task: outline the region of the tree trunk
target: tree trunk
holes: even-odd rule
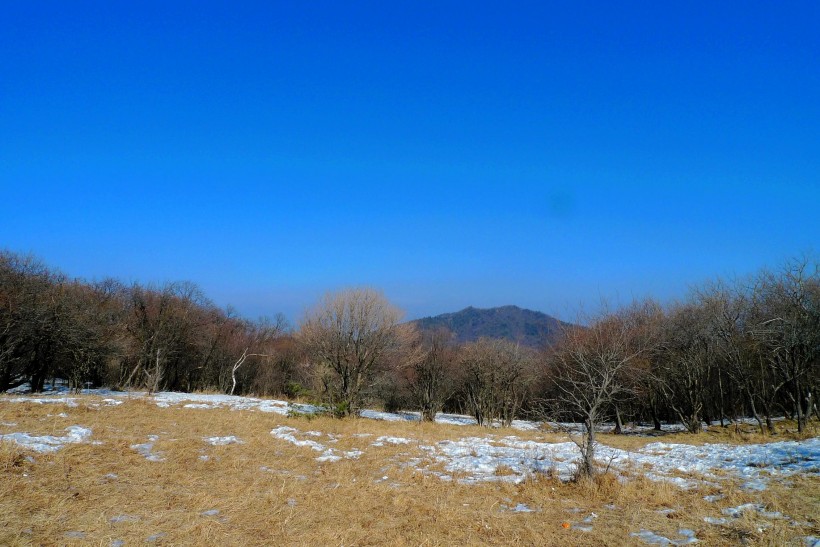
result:
[[[749,398],[749,406],[753,416],[758,423],[760,430],[761,434],[765,434],[763,421],[757,411],[754,400],[754,398],[747,390],[747,395]]]
[[[615,419],[615,427],[614,434],[623,434],[623,425],[618,405],[614,405]]]
[[[802,433],[805,429],[806,425],[806,421],[804,409],[803,410],[802,391],[799,382],[795,382],[794,397],[794,401],[796,410],[797,418],[798,433]]]

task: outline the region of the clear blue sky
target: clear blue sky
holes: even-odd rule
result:
[[[379,287],[412,317],[513,303],[570,319],[578,304],[648,295],[670,300],[712,275],[743,275],[820,246],[820,2],[805,2],[401,2],[30,2],[4,2],[0,19],[0,247],[35,254],[72,276],[151,282],[184,279],[197,282],[218,305],[231,304],[250,317],[282,311],[294,320],[325,291],[362,283]]]

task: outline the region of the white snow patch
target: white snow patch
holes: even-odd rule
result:
[[[366,409],[359,411],[359,415],[364,418],[395,422],[404,421],[416,422],[421,421],[421,416],[420,412],[406,411],[394,413]],[[435,418],[436,423],[462,426],[467,425],[477,425],[475,418],[470,416],[454,414],[438,413]],[[513,420],[511,424],[511,428],[526,431],[534,431],[540,429],[540,423],[522,420]],[[495,423],[493,427],[500,427],[501,423]]]
[[[91,429],[75,425],[64,429],[68,433],[62,437],[57,437],[48,435],[44,436],[33,436],[26,433],[13,433],[0,435],[0,441],[6,440],[14,442],[22,447],[42,453],[49,453],[57,451],[66,444],[72,444],[84,442],[91,436]]]
[[[19,397],[15,398],[5,399],[5,402],[18,403],[47,404],[64,404],[69,407],[78,407],[77,403],[74,398],[60,397],[47,397],[43,398],[39,397]]]
[[[344,458],[351,459],[356,459],[362,455],[363,451],[355,450],[339,453],[333,449],[329,448],[317,441],[306,439],[298,439],[295,435],[300,434],[304,435],[317,432],[302,433],[295,428],[287,426],[281,426],[271,430],[271,434],[275,437],[300,447],[308,447],[322,454],[314,459],[320,462],[337,462]]]
[[[634,468],[647,467],[645,475],[652,480],[669,482],[683,488],[693,488],[703,484],[715,484],[702,480],[713,481],[722,480],[722,473],[749,481],[753,480],[765,485],[768,481],[798,474],[820,475],[820,438],[797,442],[792,441],[766,444],[739,446],[720,444],[697,446],[678,444],[652,443],[635,452],[629,452],[599,444],[596,453],[597,462],[621,472]],[[562,480],[569,480],[576,470],[581,455],[573,442],[553,443],[521,440],[513,435],[501,438],[487,437],[474,437],[442,441],[430,446],[419,446],[428,456],[426,464],[422,461],[412,463],[423,470],[432,463],[443,464],[446,471],[464,474],[463,482],[503,480],[517,483],[534,473],[552,472]],[[513,473],[497,477],[497,471],[502,466]],[[683,479],[679,474],[695,476]]]
[[[216,436],[212,437],[204,437],[203,440],[208,444],[215,446],[222,446],[232,444],[244,444],[244,441],[241,440],[234,436],[224,436],[222,437]]]
[[[685,539],[672,540],[648,530],[643,530],[643,529],[638,532],[634,532],[629,535],[636,537],[651,545],[684,545],[698,542],[696,537],[694,531],[687,529],[681,529],[677,533]]]
[[[310,414],[320,413],[324,410],[314,405],[295,403],[279,400],[260,399],[251,397],[215,394],[182,393],[172,392],[160,392],[153,396],[157,405],[164,408],[181,404],[184,408],[205,409],[224,407],[234,410],[254,410],[264,412],[270,412],[285,415],[294,412]]]
[[[153,451],[154,443],[159,440],[159,437],[155,435],[149,435],[148,438],[149,442],[140,444],[134,444],[129,447],[135,450],[149,461],[156,462],[161,462],[166,459],[159,453],[154,453]]]
[[[400,437],[380,436],[370,446],[379,447],[386,445],[384,444],[399,445],[409,444],[413,442],[409,439]]]
[[[133,522],[139,521],[139,517],[134,516],[130,515],[117,515],[108,520],[112,523]]]
[[[765,505],[757,503],[747,503],[739,506],[726,508],[722,510],[723,514],[733,518],[740,518],[744,513],[751,512],[755,512],[764,517],[764,518],[775,519],[781,519],[785,517],[779,512],[773,512],[767,511]]]

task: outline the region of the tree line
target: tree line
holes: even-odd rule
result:
[[[802,432],[817,411],[816,392],[820,377],[820,264],[807,258],[792,259],[777,270],[763,270],[743,280],[714,280],[694,288],[685,299],[664,306],[651,298],[581,318],[555,341],[537,350],[494,338],[459,345],[447,330],[417,331],[379,291],[366,288],[329,293],[307,312],[296,329],[281,317],[251,321],[212,304],[197,286],[186,281],[160,285],[124,284],[112,278],[93,283],[70,278],[33,257],[0,251],[0,393],[25,383],[38,392],[56,378],[66,379],[71,387],[98,386],[126,389],[200,391],[294,397],[325,403],[338,416],[352,415],[364,406],[380,405],[388,410],[415,409],[428,421],[441,411],[468,413],[483,425],[510,425],[515,418],[541,418],[586,424],[588,450],[594,450],[596,426],[611,421],[617,433],[626,421],[645,421],[660,429],[664,421],[681,422],[694,434],[708,421],[726,423],[740,416],[754,417],[762,433],[775,432],[775,416],[788,415]]]

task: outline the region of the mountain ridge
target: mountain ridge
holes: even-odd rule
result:
[[[542,312],[523,308],[513,305],[505,305],[491,308],[478,308],[469,306],[459,311],[421,318],[409,322],[422,330],[435,330],[442,327],[452,331],[457,342],[462,343],[471,342],[483,337],[506,339],[529,347],[540,348],[557,340],[565,329],[571,325]]]

